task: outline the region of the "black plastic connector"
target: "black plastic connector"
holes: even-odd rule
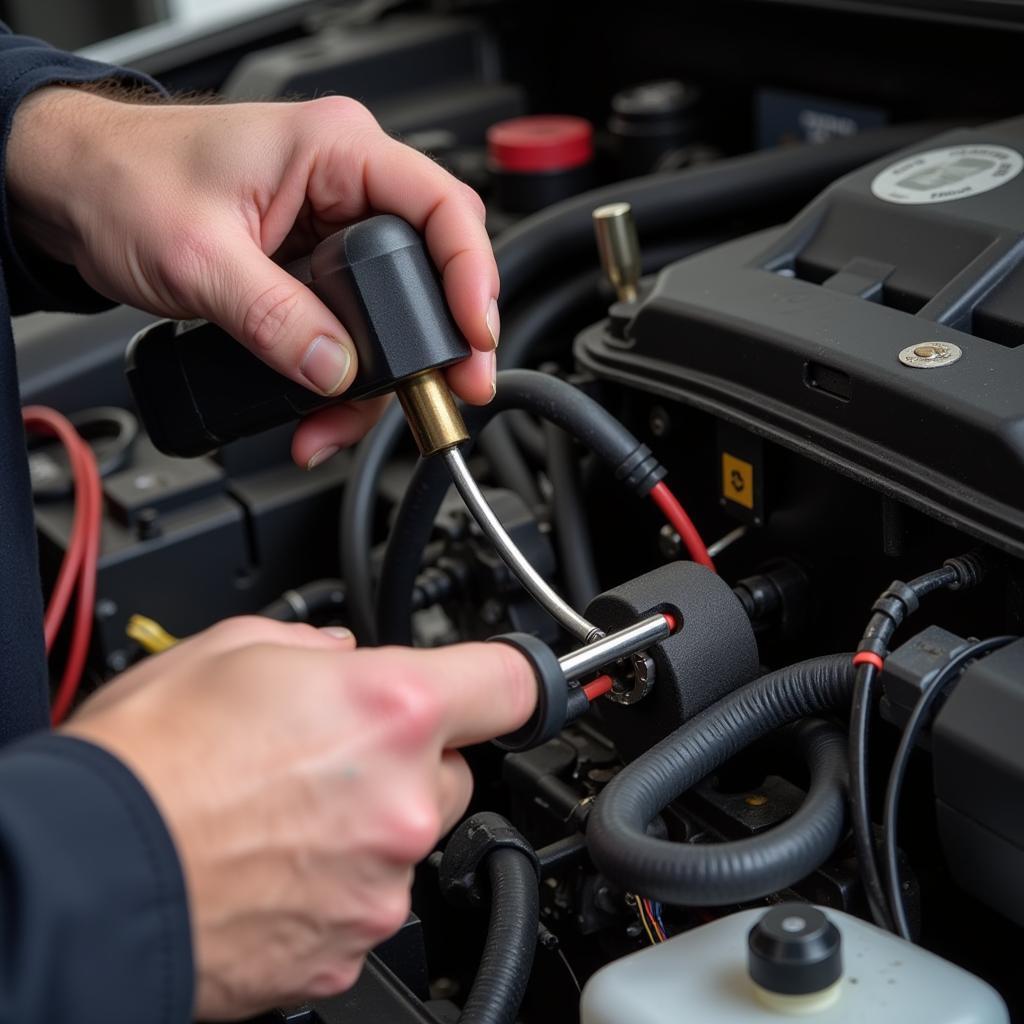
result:
[[[521,728],[494,741],[495,745],[508,752],[526,751],[557,736],[567,722],[569,707],[569,688],[564,674],[556,656],[549,646],[534,636],[523,633],[509,633],[492,638],[490,642],[500,642],[514,647],[527,658],[533,669],[538,688],[537,703],[534,711],[530,718]]]
[[[457,827],[449,839],[439,865],[439,882],[443,896],[452,904],[464,906],[481,906],[485,901],[486,883],[481,885],[480,870],[489,856],[498,849],[513,849],[524,855],[531,863],[540,879],[540,867],[536,852],[528,841],[504,817],[492,812],[481,812],[470,817]]]
[[[323,396],[277,373],[215,325],[204,321],[160,321],[133,338],[126,357],[126,373],[142,418],[153,444],[166,454],[190,457],[205,454],[224,444],[297,419],[325,405],[375,396],[393,390],[397,383],[425,371],[445,367],[469,356],[469,347],[450,314],[436,272],[415,229],[400,218],[386,214],[359,222],[322,240],[307,260],[288,268],[301,281],[309,286],[347,328],[359,357],[356,378],[342,396]]]
[[[667,474],[666,470],[655,457],[647,445],[641,444],[615,468],[615,478],[623,483],[641,497],[646,497],[649,493]]]

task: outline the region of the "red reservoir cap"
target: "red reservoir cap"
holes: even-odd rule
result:
[[[498,171],[522,173],[569,170],[590,162],[594,155],[592,125],[586,119],[567,115],[532,115],[506,120],[492,125],[487,132],[488,155]]]

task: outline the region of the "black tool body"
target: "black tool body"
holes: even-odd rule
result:
[[[352,225],[321,241],[309,258],[287,269],[312,289],[349,331],[358,354],[358,372],[352,385],[339,397],[327,398],[278,374],[218,327],[206,321],[160,321],[139,333],[131,342],[126,356],[126,371],[142,420],[154,444],[166,454],[198,457],[226,443],[289,422],[332,403],[372,397],[391,391],[401,380],[463,360],[471,350],[450,315],[437,274],[416,231],[401,218],[384,214]]]

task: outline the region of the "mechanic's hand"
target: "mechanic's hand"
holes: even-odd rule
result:
[[[299,284],[269,257],[285,262],[310,251],[321,238],[376,211],[398,214],[422,231],[442,276],[451,311],[474,351],[470,359],[448,371],[451,385],[466,401],[482,405],[494,395],[498,279],[479,196],[424,155],[387,136],[362,104],[340,96],[299,103],[206,105],[132,104],[73,88],[49,87],[31,95],[20,106],[7,149],[8,194],[15,228],[53,258],[74,264],[89,283],[107,297],[171,318],[205,317],[219,324],[281,373],[329,396],[343,392],[356,374],[355,352],[346,330],[310,290]],[[301,465],[314,464],[361,438],[381,409],[381,400],[321,410],[297,430],[292,454]]]
[[[526,722],[537,696],[534,677],[525,659],[505,644],[472,644],[427,651],[396,648],[353,650],[354,640],[303,626],[245,617],[227,621],[134,668],[98,693],[62,729],[112,751],[138,775],[163,813],[180,855],[188,888],[197,979],[196,1012],[200,1019],[226,1019],[341,991],[354,982],[367,951],[399,929],[408,915],[412,869],[464,813],[473,786],[467,764],[454,749],[509,732]]]

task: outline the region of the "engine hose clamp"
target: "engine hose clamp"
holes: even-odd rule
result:
[[[486,881],[481,885],[480,869],[490,854],[499,849],[514,849],[529,860],[540,880],[540,866],[536,852],[528,841],[504,817],[492,812],[481,812],[468,818],[455,829],[446,846],[439,865],[439,882],[443,896],[451,903],[464,906],[481,906],[485,901]]]

